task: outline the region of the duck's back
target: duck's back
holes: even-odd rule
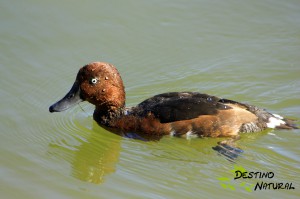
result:
[[[231,136],[236,135],[240,132],[255,132],[260,131],[266,128],[294,128],[289,122],[278,115],[274,115],[264,110],[254,106],[241,103],[234,101],[196,92],[171,92],[157,95],[146,100],[139,104],[130,111],[130,115],[140,118],[143,118],[143,123],[139,124],[139,131],[146,131],[151,128],[147,124],[147,118],[156,121],[155,126],[159,125],[166,135],[169,133],[176,136],[189,135],[206,136],[210,137],[227,136]],[[157,131],[159,131],[160,127],[152,127]],[[148,128],[143,128],[144,124]]]

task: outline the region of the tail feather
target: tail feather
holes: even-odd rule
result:
[[[296,120],[285,118],[283,118],[283,121],[286,123],[278,126],[275,127],[278,129],[300,129],[296,126],[295,121]]]
[[[283,118],[282,116],[275,114],[269,114],[272,115],[268,118],[268,122],[266,123],[268,128],[285,129],[298,129],[298,128],[294,122],[295,121],[291,119]]]
[[[267,110],[259,108],[255,106],[226,99],[221,99],[220,101],[224,103],[235,104],[245,108],[247,110],[254,114],[258,117],[258,121],[253,123],[249,123],[242,125],[241,130],[241,132],[254,132],[262,130],[266,128],[287,129],[298,129],[298,128],[295,123],[295,120],[291,119],[285,118],[277,114],[273,114],[268,112]]]
[[[285,118],[277,114],[274,114],[270,113],[264,109],[261,109],[255,106],[249,105],[247,106],[247,110],[248,110],[253,113],[257,116],[260,122],[260,123],[264,124],[266,128],[270,128],[285,129],[298,129],[298,128],[294,122],[294,120]]]

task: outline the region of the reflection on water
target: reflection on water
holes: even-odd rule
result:
[[[78,151],[76,151],[75,156],[72,163],[72,176],[73,176],[81,180],[89,182],[98,184],[103,182],[105,175],[115,172],[115,166],[118,160],[120,151],[120,143],[118,142],[105,143],[101,146],[102,150],[96,151],[91,153],[89,149],[92,145],[98,144],[93,134],[90,139],[86,142],[82,143],[82,145],[78,147]]]
[[[110,133],[103,129],[99,128],[96,123],[93,123],[93,129],[89,133],[88,138],[80,140],[80,143],[75,146],[71,146],[67,147],[63,146],[58,143],[50,143],[49,146],[48,153],[52,155],[67,161],[71,164],[71,175],[76,178],[80,180],[92,183],[99,184],[103,182],[106,175],[115,172],[116,163],[118,162],[121,147],[120,143],[121,137],[117,136],[114,136],[114,139],[109,139],[105,136]]]

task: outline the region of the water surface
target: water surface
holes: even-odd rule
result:
[[[0,17],[1,101],[0,105],[1,131],[1,198],[221,198],[295,198],[300,196],[300,163],[299,130],[268,131],[244,135],[238,144],[245,152],[234,164],[211,149],[220,139],[195,139],[189,140],[167,137],[157,142],[146,142],[123,138],[102,129],[92,120],[93,106],[85,103],[59,114],[49,114],[48,107],[66,93],[72,85],[79,67],[93,61],[104,61],[112,63],[119,69],[126,87],[127,105],[132,106],[155,94],[171,91],[198,91],[253,104],[290,118],[299,119],[300,107],[300,2],[296,0],[244,1],[179,1],[175,0],[135,1],[64,1],[1,1]],[[236,165],[251,171],[272,171],[276,176],[268,181],[293,183],[295,190],[268,190],[247,192],[239,183],[245,182],[249,184],[256,183],[257,179],[234,180],[232,171]],[[229,177],[236,189],[222,188],[220,177]]]

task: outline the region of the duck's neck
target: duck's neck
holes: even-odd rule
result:
[[[118,119],[124,115],[124,113],[125,107],[119,107],[109,106],[111,107],[106,107],[106,109],[103,109],[103,107],[96,107],[96,108],[93,115],[94,120],[101,125],[102,125],[113,128],[115,127],[115,123]]]
[[[97,122],[101,125],[114,128],[115,126],[116,121],[124,114],[125,106],[125,90],[120,76],[115,74],[113,77],[108,77],[109,80],[111,80],[111,84],[107,84],[107,85],[102,91],[101,95],[97,96],[96,101],[91,101],[89,102],[97,106],[96,107],[96,108],[93,116],[96,122]]]

